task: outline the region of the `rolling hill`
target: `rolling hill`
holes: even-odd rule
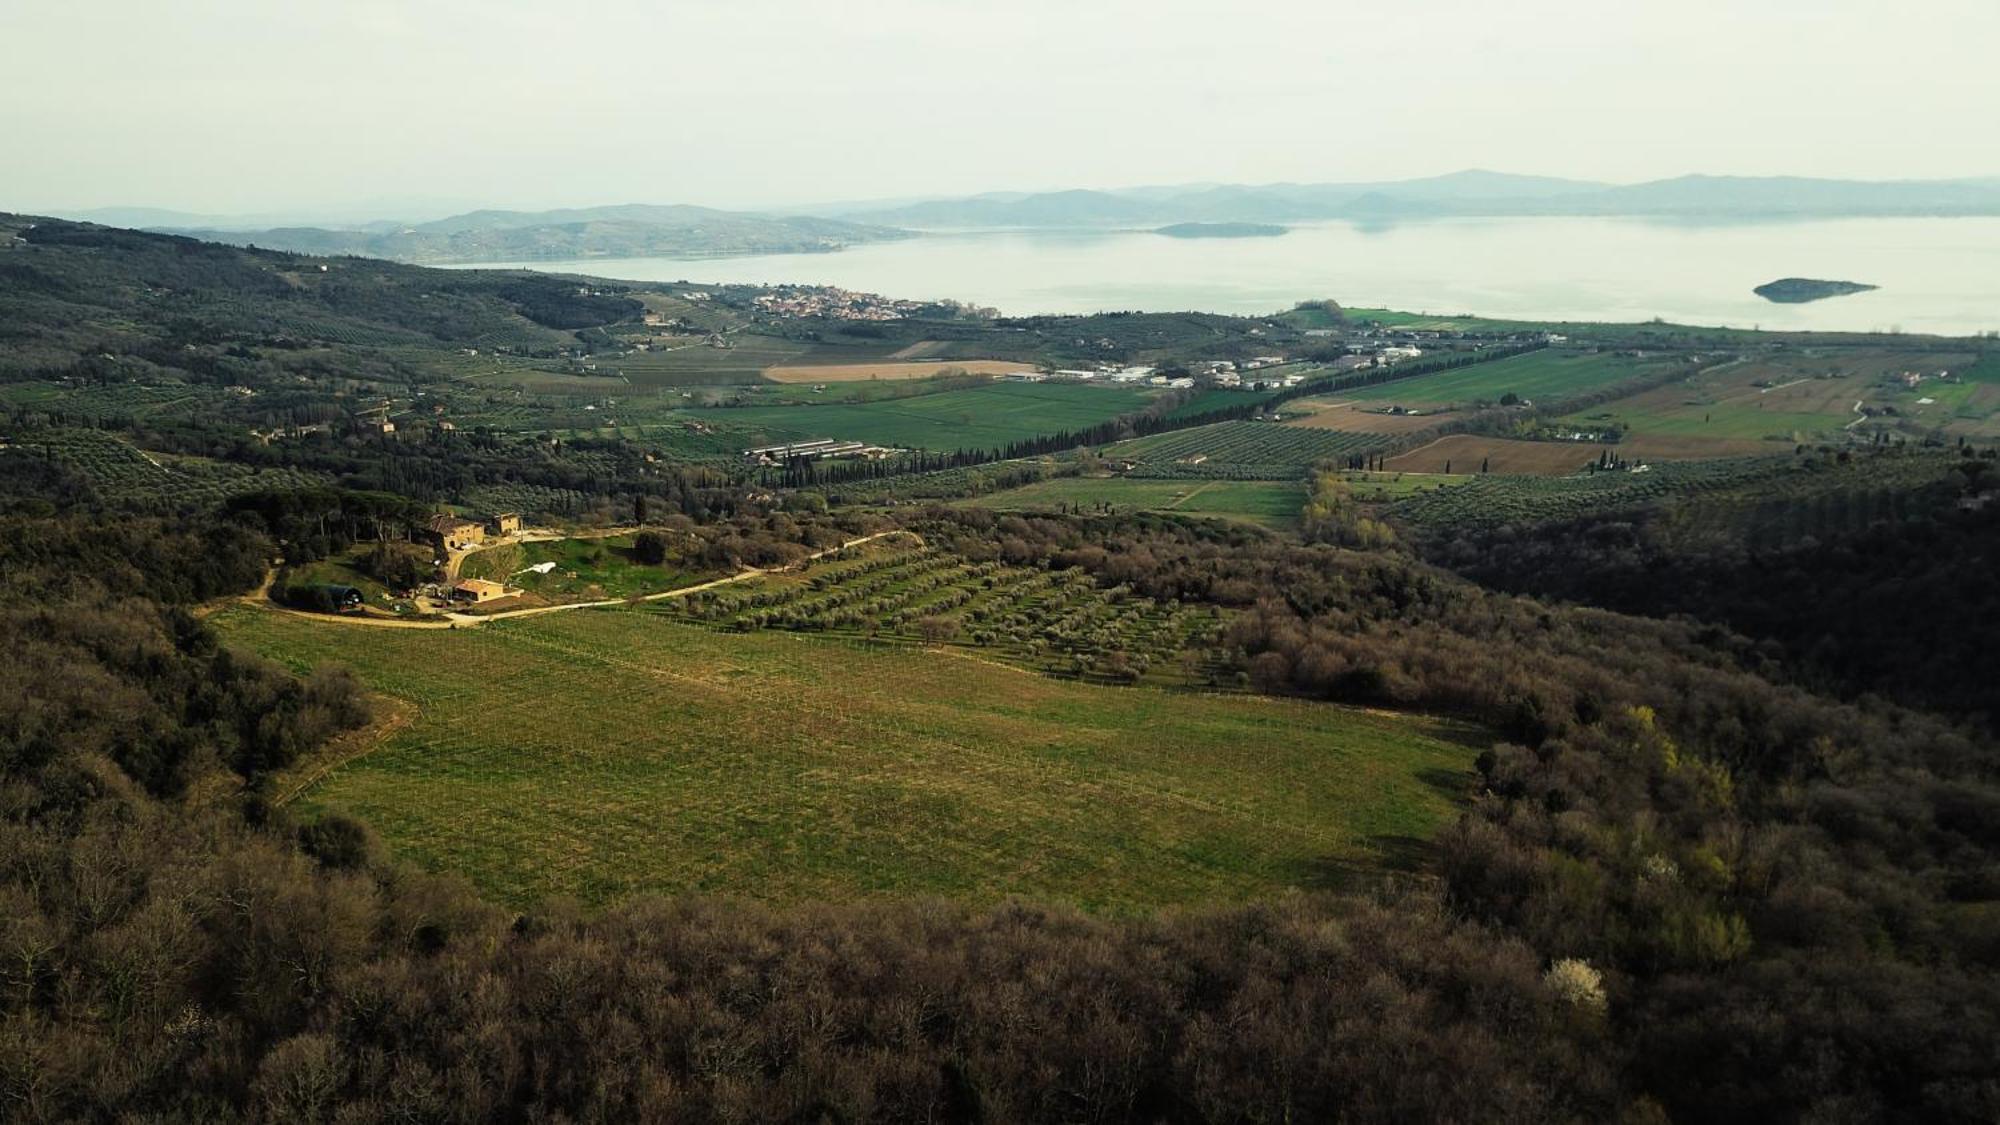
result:
[[[349,255],[431,264],[660,256],[714,256],[831,251],[858,243],[905,237],[907,232],[877,225],[808,216],[769,216],[690,206],[635,204],[532,212],[479,210],[419,224],[374,224],[361,228],[284,227],[261,230],[176,229],[170,231],[208,240],[320,255]]]
[[[1395,182],[1154,187],[1121,191],[1078,190],[929,201],[874,210],[845,210],[849,218],[914,228],[1152,226],[1189,222],[1288,222],[1351,218],[1473,216],[1647,216],[1686,218],[2000,215],[2000,182],[1989,180],[1911,181],[1856,181],[1782,177],[1690,176],[1626,185],[1470,170],[1441,176]]]

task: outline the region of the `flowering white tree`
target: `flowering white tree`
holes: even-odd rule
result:
[[[1560,998],[1571,1005],[1600,1012],[1606,1007],[1606,997],[1600,972],[1583,960],[1570,958],[1555,961],[1544,974],[1544,984]]]

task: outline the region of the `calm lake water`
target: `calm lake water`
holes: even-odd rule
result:
[[[1269,313],[1303,299],[1332,297],[1347,305],[1541,319],[1640,321],[1659,317],[1685,323],[1778,329],[1895,330],[1916,333],[1967,334],[2000,330],[2000,219],[1869,219],[1696,225],[1621,219],[1444,219],[1376,227],[1337,223],[1298,226],[1283,236],[1245,239],[1176,239],[1145,232],[990,232],[938,234],[830,253],[715,259],[613,259],[515,264],[529,268],[649,281],[827,284],[909,298],[957,298],[1018,315],[1134,309]],[[1773,305],[1752,294],[1752,287],[1788,275],[1878,284],[1878,291],[1794,306]]]

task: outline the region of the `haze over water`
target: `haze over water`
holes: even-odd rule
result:
[[[651,281],[827,284],[909,298],[957,298],[1017,315],[1136,309],[1268,314],[1305,299],[1331,297],[1346,305],[1503,317],[1631,322],[1649,320],[1771,329],[1882,330],[1960,335],[2000,330],[2000,218],[1913,218],[1695,224],[1612,218],[1467,218],[1364,227],[1342,222],[1296,226],[1284,236],[1240,239],[1177,239],[1146,232],[1021,231],[932,234],[906,241],[864,245],[835,253],[690,260],[654,258],[514,263],[525,268]],[[1872,292],[1799,305],[1773,305],[1750,292],[1757,285],[1789,275],[1880,285]]]

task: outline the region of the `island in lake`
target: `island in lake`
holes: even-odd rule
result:
[[[1237,238],[1278,236],[1287,233],[1289,228],[1279,225],[1245,222],[1183,222],[1157,228],[1154,233],[1177,238]]]
[[[1755,288],[1753,292],[1770,301],[1778,303],[1803,303],[1874,290],[1878,286],[1856,282],[1799,278],[1784,278]]]

